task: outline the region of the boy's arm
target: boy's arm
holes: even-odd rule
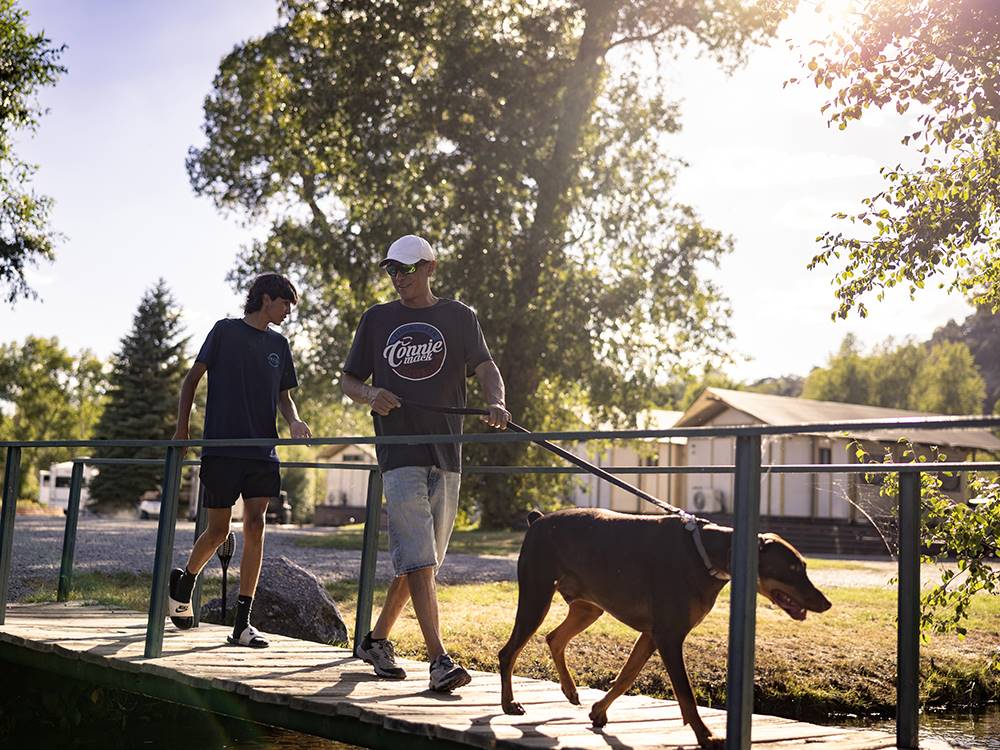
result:
[[[484,416],[480,419],[492,427],[505,430],[511,415],[505,408],[505,388],[501,374],[493,360],[486,360],[478,365],[474,370],[490,412],[489,416]]]
[[[284,390],[279,393],[278,408],[289,425],[291,438],[308,438],[312,437],[311,431],[309,427],[299,416],[296,405],[291,397],[290,390]]]
[[[177,422],[173,439],[178,440],[189,440],[189,422],[191,409],[198,384],[207,370],[207,365],[202,362],[195,362],[183,380],[179,398]]]
[[[392,409],[401,406],[401,402],[395,394],[386,389],[367,385],[354,375],[344,372],[340,382],[343,393],[356,402],[370,405],[373,411],[385,417]]]

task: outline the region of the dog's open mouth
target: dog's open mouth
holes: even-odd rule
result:
[[[771,594],[771,600],[787,613],[793,619],[801,621],[806,619],[807,613],[806,609],[798,604],[792,597],[780,590],[776,589]]]

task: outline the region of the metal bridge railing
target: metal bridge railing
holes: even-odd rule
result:
[[[918,748],[919,706],[920,472],[1000,471],[1000,462],[761,465],[761,437],[768,436],[897,430],[903,437],[908,430],[991,428],[1000,426],[999,417],[939,417],[882,420],[856,420],[818,424],[676,428],[661,430],[466,434],[261,440],[134,440],[0,441],[6,451],[0,524],[0,625],[5,622],[22,449],[29,448],[162,447],[165,459],[76,458],[73,465],[57,597],[61,601],[69,598],[84,465],[163,464],[164,471],[145,647],[145,658],[160,657],[166,616],[166,589],[173,554],[182,467],[199,463],[182,459],[185,450],[192,447],[231,446],[465,443],[531,442],[542,439],[555,441],[622,440],[680,437],[732,437],[736,442],[734,465],[604,468],[617,474],[734,474],[733,539],[727,689],[727,749],[750,750],[756,614],[757,546],[762,469],[770,473],[899,473],[898,637],[897,642],[897,747]],[[376,466],[362,464],[283,462],[284,467],[363,470],[369,473],[354,639],[362,638],[370,627],[383,485]],[[464,473],[587,473],[577,467],[464,467]],[[204,526],[204,512],[199,510],[194,533],[196,537]]]

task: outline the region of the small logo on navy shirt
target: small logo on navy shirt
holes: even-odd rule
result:
[[[281,361],[280,357],[277,353],[273,353],[268,354],[266,359],[269,365],[274,368],[279,368]]]
[[[399,326],[389,335],[383,354],[388,366],[401,378],[416,381],[431,378],[442,369],[447,353],[447,348],[443,334],[434,326],[420,321]]]

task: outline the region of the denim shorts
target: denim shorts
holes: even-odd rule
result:
[[[461,473],[444,471],[432,466],[406,466],[386,471],[383,475],[383,486],[387,510],[390,553],[396,577],[424,568],[439,568],[445,556],[457,513]]]

